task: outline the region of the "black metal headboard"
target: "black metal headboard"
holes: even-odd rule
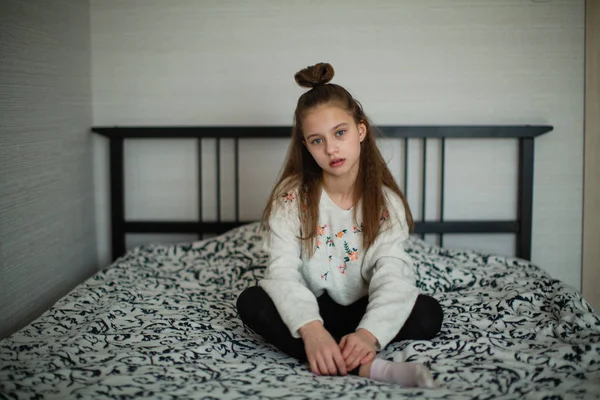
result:
[[[239,221],[239,153],[238,140],[243,139],[268,138],[290,138],[292,129],[288,126],[249,127],[233,126],[209,127],[205,126],[173,127],[93,127],[92,131],[109,138],[110,169],[111,227],[112,260],[114,260],[125,253],[125,234],[130,233],[179,233],[218,234],[253,221]],[[422,220],[415,222],[415,234],[438,234],[442,246],[444,233],[511,233],[516,235],[516,256],[529,260],[531,253],[534,138],[552,130],[552,126],[535,126],[531,125],[501,126],[379,126],[378,130],[387,138],[404,138],[404,189],[406,193],[409,137],[423,139]],[[124,181],[124,140],[137,138],[173,139],[177,138],[216,139],[217,199],[217,221],[203,221],[202,210],[202,163],[199,161],[199,220],[186,222],[156,221],[126,221],[124,215],[125,194]],[[445,141],[454,138],[513,138],[518,141],[517,220],[485,220],[479,221],[443,220],[444,199]],[[441,203],[440,218],[433,221],[425,219],[425,178],[427,139],[441,139]],[[220,139],[234,139],[235,207],[235,217],[233,221],[221,221],[221,200]],[[198,158],[202,153],[202,140],[198,140]]]

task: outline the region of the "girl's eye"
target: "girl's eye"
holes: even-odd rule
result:
[[[342,136],[345,132],[345,130],[340,130],[336,132],[336,136]]]
[[[322,141],[322,139],[318,138],[316,139],[315,139],[310,143],[315,144],[320,144]]]

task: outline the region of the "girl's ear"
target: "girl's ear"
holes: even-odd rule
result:
[[[363,142],[367,134],[367,129],[366,124],[365,124],[361,122],[361,123],[358,124],[358,129],[360,142]]]

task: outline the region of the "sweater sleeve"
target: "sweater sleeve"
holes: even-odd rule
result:
[[[397,196],[388,194],[387,205],[389,212],[389,219],[383,223],[378,237],[367,253],[363,269],[363,276],[369,284],[369,300],[366,312],[357,328],[363,328],[369,331],[378,339],[379,349],[384,349],[396,335],[405,323],[413,308],[419,293],[417,288],[412,259],[404,250],[404,244],[409,235],[403,204]]]
[[[302,274],[301,244],[299,238],[301,227],[296,196],[289,195],[287,199],[277,204],[269,220],[269,228],[265,244],[266,249],[269,255],[267,267],[264,278],[259,283],[272,300],[283,321],[294,338],[299,338],[298,329],[309,322],[317,320],[323,322],[320,315],[316,297],[308,288]],[[293,196],[293,200],[289,200]]]

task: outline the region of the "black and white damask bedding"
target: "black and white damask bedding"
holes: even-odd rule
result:
[[[445,317],[441,333],[431,341],[407,341],[389,345],[378,357],[427,363],[440,387],[432,390],[402,388],[357,377],[315,377],[306,366],[282,354],[243,327],[234,307],[238,293],[262,277],[266,260],[255,225],[247,225],[215,238],[189,244],[141,246],[127,253],[113,265],[83,283],[25,329],[0,342],[0,399],[58,398],[247,399],[372,399],[379,398],[484,399],[507,398],[564,399],[600,398],[600,319],[577,291],[553,279],[538,268],[520,260],[438,248],[412,238],[407,249],[415,259],[421,290],[436,297],[444,307]]]

